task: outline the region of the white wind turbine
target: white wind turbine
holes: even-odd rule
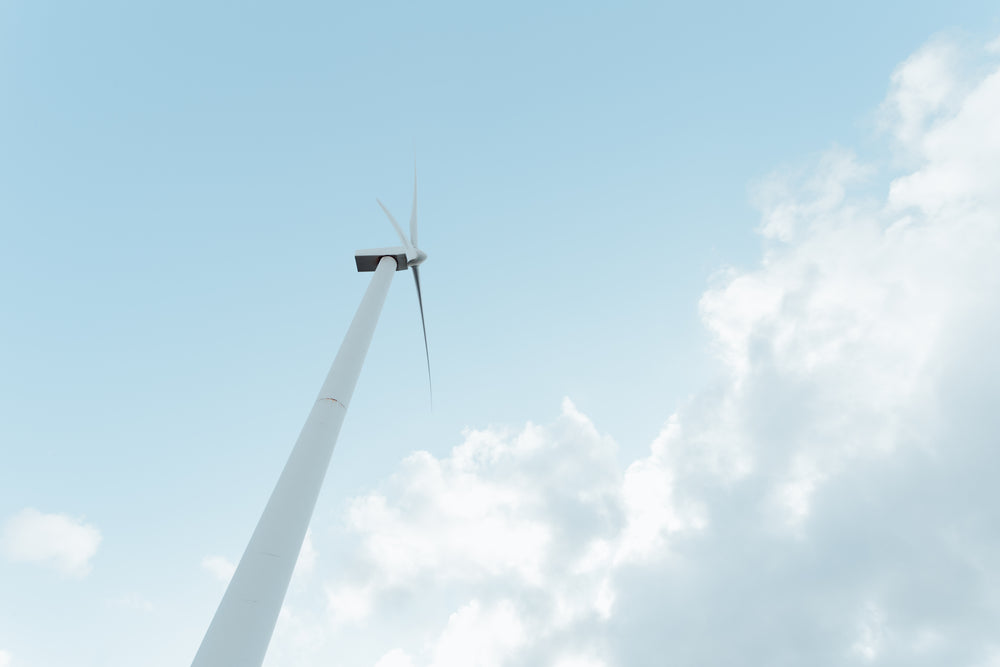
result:
[[[426,254],[417,248],[417,192],[415,171],[409,241],[384,205],[378,202],[402,240],[404,246],[356,251],[355,258],[358,271],[374,274],[294,447],[254,531],[193,661],[192,667],[261,667],[344,418],[358,378],[394,272],[411,268],[415,279],[424,337],[429,383],[430,368],[418,267],[426,258]]]

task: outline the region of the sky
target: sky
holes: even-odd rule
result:
[[[407,274],[396,274],[264,665],[411,667],[534,665],[597,667],[660,665],[1000,665],[1000,518],[997,485],[1000,379],[1000,10],[989,2],[669,5],[665,3],[413,4],[110,2],[50,4],[2,0],[0,15],[0,667],[189,665],[368,281],[354,270],[353,251],[395,242],[374,197],[406,220],[416,162],[419,176],[423,295],[435,389],[431,407],[415,291]]]

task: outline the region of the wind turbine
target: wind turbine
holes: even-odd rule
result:
[[[409,268],[413,271],[421,315],[429,382],[430,368],[418,267],[428,256],[417,247],[417,191],[415,170],[413,203],[410,221],[410,239],[406,238],[398,224],[383,204],[377,200],[403,242],[403,246],[356,251],[355,258],[358,271],[374,273],[323,385],[195,656],[192,667],[260,667],[264,659],[342,423],[344,419],[394,273]]]

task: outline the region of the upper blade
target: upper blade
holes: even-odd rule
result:
[[[411,242],[414,247],[418,247],[417,232],[417,181],[416,162],[414,165],[414,189],[412,206],[411,210],[410,227],[410,238]]]
[[[429,353],[424,313],[422,303],[422,298],[418,266],[411,266],[414,276],[420,310],[422,327],[423,331],[425,346],[425,352],[427,363],[428,378],[431,403],[433,405],[433,390],[431,378],[431,371],[429,359]]]
[[[411,244],[406,238],[403,232],[397,222],[392,215],[377,197],[377,202],[389,219],[397,233],[401,239],[405,247],[410,248]]]

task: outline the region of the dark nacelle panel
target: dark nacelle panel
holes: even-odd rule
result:
[[[380,259],[387,256],[395,258],[397,265],[397,271],[399,271],[407,269],[407,261],[405,249],[401,247],[392,247],[388,248],[384,248],[364,250],[360,250],[355,253],[356,266],[359,272],[374,272]]]

